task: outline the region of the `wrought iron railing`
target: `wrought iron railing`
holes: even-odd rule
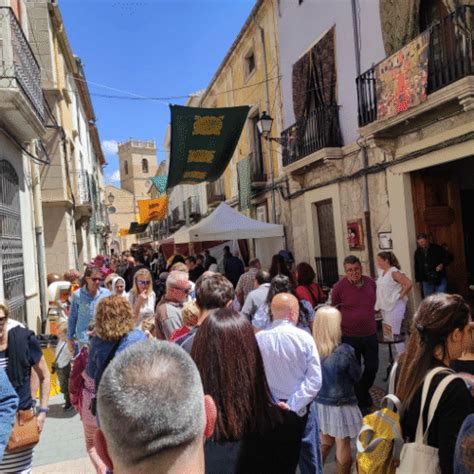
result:
[[[315,257],[316,271],[317,276],[318,284],[323,287],[332,287],[339,279],[338,266],[337,257]]]
[[[91,202],[90,182],[90,178],[88,173],[84,170],[80,170],[77,174],[77,189],[79,204],[87,204]]]
[[[430,41],[428,57],[428,94],[437,91],[458,80],[470,75],[474,74],[474,6],[461,6],[430,28]],[[359,126],[364,126],[377,120],[376,65],[375,65],[356,79],[358,95],[358,114]]]
[[[209,182],[206,189],[207,193],[207,201],[209,205],[215,204],[220,202],[225,201],[225,192],[223,179],[220,178],[213,182]]]
[[[12,9],[8,7],[0,7],[0,88],[19,87],[29,100],[33,109],[40,120],[44,122],[44,106],[41,82],[41,71],[38,63],[27,39]]]
[[[342,140],[339,121],[339,106],[335,103],[334,105],[317,108],[309,113],[308,117],[294,124],[282,132],[281,138],[281,142],[283,149],[283,166],[286,166],[299,160],[321,149],[329,147],[338,147],[342,146]]]

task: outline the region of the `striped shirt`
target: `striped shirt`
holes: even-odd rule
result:
[[[28,472],[32,469],[33,448],[29,448],[20,452],[10,453],[5,452],[3,458],[0,462],[0,474],[8,474]],[[8,358],[0,356],[0,369],[7,369],[8,363]]]

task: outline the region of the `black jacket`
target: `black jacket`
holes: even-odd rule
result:
[[[438,274],[441,278],[446,276],[446,266],[451,262],[452,258],[450,254],[441,246],[434,244],[430,244],[426,252],[421,248],[417,248],[414,255],[415,265],[415,278],[416,282],[429,281],[429,272],[435,272],[436,267],[440,264],[443,264],[443,270]]]

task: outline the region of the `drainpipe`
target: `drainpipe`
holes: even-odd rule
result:
[[[270,98],[269,81],[267,59],[265,36],[263,27],[258,23],[255,17],[253,17],[253,21],[258,28],[260,32],[263,54],[264,76],[265,86],[265,90],[266,110],[269,115],[271,112]],[[272,142],[268,138],[267,142],[269,151],[270,169],[271,191],[272,219],[272,223],[276,224],[277,222],[276,210],[275,193],[274,170]]]
[[[371,276],[375,277],[375,267],[373,251],[373,247],[371,223],[371,216],[369,198],[368,173],[367,174],[368,162],[368,154],[366,144],[362,142],[361,137],[357,142],[362,152],[363,185],[363,206],[364,216],[367,238],[367,245],[369,264],[369,268]],[[361,76],[361,53],[359,45],[361,41],[358,20],[358,0],[351,0],[353,27],[354,44],[356,65],[356,77]]]
[[[43,217],[41,195],[41,187],[40,176],[38,172],[38,165],[31,161],[30,162],[30,167],[32,179],[32,184],[33,204],[36,242],[37,254],[37,259],[39,282],[40,301],[41,311],[41,320],[45,323],[47,316],[47,304],[48,302],[46,290],[46,268],[45,245],[43,223]]]

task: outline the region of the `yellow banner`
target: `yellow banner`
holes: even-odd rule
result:
[[[119,229],[119,233],[117,234],[121,237],[125,237],[124,236],[128,235],[128,229],[124,228],[120,228],[122,229]]]
[[[139,200],[138,202],[139,214],[140,218],[139,222],[143,224],[147,223],[153,220],[163,220],[166,216],[168,204],[168,196],[163,196],[154,199],[144,200]]]

